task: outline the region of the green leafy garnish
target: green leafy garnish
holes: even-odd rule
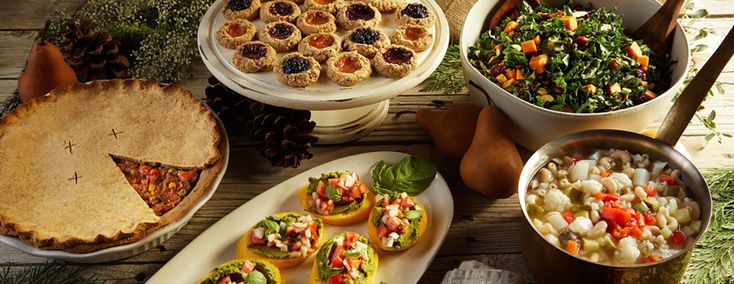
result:
[[[253,271],[249,273],[248,272],[246,279],[246,283],[251,284],[266,284],[267,280],[265,276],[261,272],[257,271]]]
[[[266,228],[268,232],[274,233],[276,234],[279,232],[280,228],[279,224],[276,222],[272,220],[268,219],[265,219],[261,221],[261,227],[262,227]]]
[[[407,219],[412,220],[417,219],[421,217],[421,212],[417,210],[409,210],[404,213],[404,214]]]
[[[342,198],[342,194],[340,189],[330,184],[326,187],[326,192],[327,198],[336,202],[336,201],[340,201]]]
[[[327,267],[329,268],[322,268],[319,274],[323,280],[331,276],[336,275],[342,272],[344,269],[343,267],[337,268],[331,267]]]
[[[405,192],[409,195],[414,196],[419,194],[425,190],[431,183],[435,177],[437,170],[436,166],[428,161],[412,156],[403,158],[400,162],[393,165],[383,161],[378,162],[373,169],[372,174],[374,191],[379,194],[398,194]]]

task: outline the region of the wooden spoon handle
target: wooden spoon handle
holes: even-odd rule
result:
[[[667,54],[676,22],[685,0],[666,0],[662,7],[649,19],[633,33],[633,38],[639,39],[643,39],[657,55],[662,58]]]
[[[663,122],[660,130],[656,138],[657,139],[669,145],[674,146],[677,142],[692,118],[707,95],[712,86],[734,53],[734,29],[731,29],[728,33],[721,44],[699,72],[692,80],[670,109]]]
[[[488,22],[488,28],[491,29],[500,23],[507,17],[511,16],[515,12],[523,0],[507,0],[503,2],[498,4],[493,9],[493,11],[489,14],[491,15]],[[540,4],[540,0],[530,0],[526,2],[532,6],[536,8]]]

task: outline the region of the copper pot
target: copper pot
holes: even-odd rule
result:
[[[666,143],[636,133],[614,130],[591,130],[568,135],[546,144],[532,155],[523,168],[519,182],[518,195],[524,217],[521,233],[524,256],[527,266],[537,282],[548,283],[678,283],[683,275],[695,243],[703,233],[698,234],[693,242],[679,252],[658,262],[623,266],[608,265],[591,262],[574,256],[546,241],[533,225],[526,208],[525,198],[529,184],[537,172],[553,158],[574,152],[586,152],[597,149],[626,149],[633,153],[648,154],[651,158],[667,162],[672,168],[680,170],[682,179],[690,190],[690,195],[699,203],[701,210],[701,232],[705,231],[709,224],[712,208],[711,196],[706,182],[693,163]]]

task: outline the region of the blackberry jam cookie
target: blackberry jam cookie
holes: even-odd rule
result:
[[[366,2],[370,4],[376,8],[381,12],[392,12],[394,11],[401,6],[404,2],[404,0],[363,0]]]
[[[371,76],[372,72],[370,61],[365,57],[355,51],[351,51],[349,52],[343,52],[329,58],[326,63],[327,77],[337,84],[344,86],[352,86],[361,82],[367,79]]]
[[[335,21],[335,17],[331,14],[325,11],[321,10],[308,10],[299,17],[296,23],[297,27],[305,34],[325,33],[333,33],[337,31],[337,27]]]
[[[314,58],[302,55],[296,52],[294,52],[283,56],[276,60],[274,68],[278,81],[286,85],[293,87],[305,87],[317,82],[321,71],[321,66]]]
[[[225,19],[229,20],[240,19],[252,20],[257,17],[259,11],[261,6],[260,0],[229,0],[226,8],[224,12]]]
[[[344,0],[305,0],[304,7],[308,10],[322,10],[332,14],[334,14],[341,8],[346,5]]]
[[[260,18],[263,22],[268,23],[279,21],[293,22],[295,20],[301,15],[301,11],[297,4],[293,2],[286,0],[275,0],[277,1],[266,2],[263,6],[260,11]]]
[[[390,45],[390,41],[387,35],[381,31],[371,27],[365,27],[363,28],[357,28],[350,31],[346,34],[343,46],[345,51],[355,51],[368,58],[374,57],[377,51]]]
[[[381,21],[381,13],[373,6],[364,2],[352,2],[338,10],[336,17],[338,24],[346,30],[362,27],[376,27]]]
[[[416,61],[416,56],[414,51],[407,47],[393,44],[388,47],[388,48],[380,50],[373,59],[373,64],[376,70],[380,75],[391,78],[398,79],[404,77],[414,70],[417,64]]]
[[[406,24],[400,26],[395,30],[391,36],[391,42],[394,44],[403,45],[417,52],[423,51],[429,48],[433,42],[433,35],[425,27],[418,25],[410,24]]]
[[[227,48],[232,49],[236,48],[239,45],[250,41],[254,38],[256,31],[256,26],[249,21],[244,19],[237,19],[228,21],[217,31],[216,36],[217,42],[221,45]]]
[[[418,25],[428,28],[433,27],[435,20],[435,15],[428,7],[421,3],[409,3],[401,6],[396,12],[396,18],[399,25],[407,24],[411,24]]]
[[[274,48],[260,41],[253,41],[238,46],[234,53],[233,62],[237,69],[244,72],[252,73],[272,70],[274,62],[276,58],[276,52]]]
[[[267,24],[264,29],[260,30],[258,36],[259,40],[273,47],[276,51],[281,52],[289,51],[295,48],[302,39],[301,33],[295,25],[285,21],[278,21]]]
[[[341,40],[335,33],[319,33],[313,34],[306,37],[298,44],[298,52],[306,56],[311,56],[319,62],[322,63],[331,57],[337,54],[341,51]]]

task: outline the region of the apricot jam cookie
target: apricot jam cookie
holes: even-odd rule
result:
[[[301,33],[295,25],[285,21],[278,21],[267,24],[264,29],[260,30],[258,36],[259,40],[273,47],[276,51],[281,52],[289,51],[295,48],[302,39]]]
[[[331,57],[326,63],[327,77],[337,84],[344,86],[352,86],[361,82],[369,78],[372,73],[371,65],[369,59],[353,50],[349,52],[343,52]]]
[[[275,0],[277,1],[266,2],[263,6],[260,11],[260,18],[263,22],[268,23],[279,21],[293,22],[295,20],[301,15],[301,11],[297,4],[293,2],[286,0]]]
[[[304,5],[305,9],[310,10],[322,10],[334,14],[341,8],[346,5],[344,0],[306,0]]]
[[[299,17],[296,23],[297,27],[305,34],[325,33],[333,33],[337,31],[337,27],[335,21],[335,17],[331,14],[325,11],[321,10],[308,10]]]
[[[316,33],[318,34],[313,34],[306,37],[298,44],[298,52],[303,55],[312,57],[322,64],[324,62],[341,51],[341,39],[336,34],[330,33]]]
[[[346,30],[362,27],[376,27],[381,21],[381,13],[373,6],[364,2],[352,2],[338,10],[336,17],[337,19],[337,23]]]
[[[238,70],[248,73],[252,73],[272,70],[276,55],[275,49],[269,45],[259,41],[253,41],[238,46],[234,53],[233,62]]]
[[[414,51],[407,47],[393,44],[377,53],[373,59],[373,64],[378,73],[383,76],[396,79],[404,77],[414,70],[417,64],[416,61],[416,56]]]
[[[229,20],[240,19],[252,20],[256,18],[260,9],[261,5],[260,0],[229,0],[226,8],[224,12],[225,19]]]
[[[362,28],[357,28],[350,31],[346,34],[343,46],[346,51],[355,51],[368,58],[374,57],[377,51],[390,45],[390,41],[387,35],[381,31],[371,27],[366,27]]]
[[[435,21],[435,15],[428,7],[421,3],[409,3],[401,6],[396,12],[396,17],[399,25],[408,24],[413,24],[423,26],[429,28],[433,26]]]
[[[283,56],[276,60],[274,69],[278,81],[286,85],[293,87],[305,87],[317,82],[321,71],[321,66],[314,58],[302,55],[296,52],[294,52]]]
[[[381,12],[390,12],[394,11],[401,6],[404,2],[404,0],[366,0],[364,1],[370,4],[376,8]]]
[[[400,26],[395,30],[391,36],[391,40],[393,44],[403,45],[410,48],[416,52],[420,52],[425,50],[429,48],[433,41],[433,35],[425,27],[418,25],[410,24],[406,24]]]
[[[236,48],[239,45],[252,40],[256,32],[256,26],[249,21],[244,19],[236,19],[234,20],[228,21],[217,31],[216,36],[217,42],[221,45],[227,48],[232,49]]]

